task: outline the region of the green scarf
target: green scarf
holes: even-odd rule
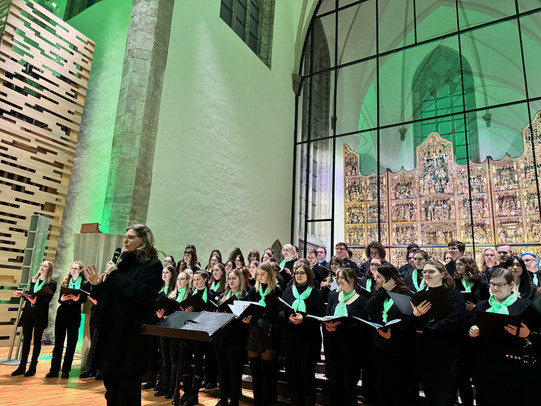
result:
[[[71,277],[69,283],[68,287],[71,289],[80,289],[81,284],[82,280],[82,276],[81,278],[80,274],[78,278],[74,283]]]
[[[389,298],[386,298],[383,304],[383,307],[382,320],[384,324],[387,323],[388,319],[388,312],[392,306],[393,306],[394,302],[392,298],[388,297]]]
[[[284,259],[280,264],[280,270],[283,270],[285,266],[285,264],[289,261],[291,260],[288,259]]]
[[[167,295],[168,293],[168,285],[163,287],[162,288],[159,293],[162,293],[163,291],[164,295]]]
[[[227,300],[231,297],[232,293],[232,291],[230,290],[227,292],[226,299]],[[236,298],[240,298],[240,293],[241,293],[239,289],[234,295],[238,297]]]
[[[305,291],[301,294],[298,293],[297,287],[294,284],[292,287],[292,291],[293,295],[296,300],[293,302],[292,306],[295,312],[299,311],[300,312],[306,312],[306,308],[305,299],[308,298],[312,290],[312,287],[308,286]]]
[[[211,285],[211,290],[214,290],[212,291],[217,292],[220,287],[220,285],[221,285],[219,281],[215,282],[214,281]]]
[[[348,316],[347,308],[346,303],[356,292],[355,289],[349,294],[344,296],[344,292],[340,292],[339,295],[339,302],[335,309],[334,314],[336,316]],[[342,299],[340,302],[340,298]]]
[[[490,296],[488,301],[491,306],[486,312],[493,313],[504,314],[508,315],[509,313],[508,307],[515,303],[518,298],[517,294],[513,292],[509,297],[508,297],[501,303],[496,300],[493,295]]]
[[[38,279],[35,283],[34,289],[34,293],[38,291],[42,288],[45,283],[45,280],[42,280],[38,278]]]
[[[177,302],[181,302],[185,295],[185,294],[187,287],[188,286],[185,286],[181,289],[177,288],[177,296],[176,300]]]
[[[474,282],[467,282],[464,278],[462,281],[466,292],[471,292]]]
[[[418,277],[418,271],[419,270],[415,269],[412,274],[412,280],[416,291],[419,291],[423,289],[425,284],[425,282],[423,278],[420,285],[419,285],[417,281]]]
[[[371,290],[373,280],[369,278],[367,278],[366,283],[366,290],[370,292]]]
[[[207,291],[208,291],[207,287],[205,287],[202,294],[202,298],[205,303],[207,303]],[[198,293],[199,291],[198,289],[194,289],[193,294],[194,295]]]
[[[268,285],[264,292],[263,289],[262,284],[260,284],[259,287],[259,293],[261,297],[261,298],[258,303],[261,306],[266,307],[265,298],[268,294],[269,293],[269,289]]]
[[[538,286],[538,278],[537,274],[532,274],[532,280],[535,285]]]

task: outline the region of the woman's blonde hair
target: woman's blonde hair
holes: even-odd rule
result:
[[[45,282],[49,283],[51,281],[54,269],[54,264],[50,261],[46,260],[42,262],[46,262],[48,265],[48,271],[46,275]],[[38,268],[38,270],[37,272],[32,278],[32,282],[35,283],[39,277],[40,273]]]
[[[260,269],[268,274],[267,282],[269,291],[270,294],[277,286],[276,279],[276,275],[273,268],[272,264],[268,262],[264,262],[259,265],[258,270],[259,271]],[[260,283],[258,278],[256,276],[256,280],[255,287],[256,291],[259,291]]]
[[[150,258],[154,257],[158,257],[158,253],[155,245],[155,241],[152,233],[150,229],[146,226],[142,224],[135,224],[128,227],[125,231],[133,230],[136,236],[143,239],[141,246],[136,249],[135,253],[137,261],[141,263],[147,262]]]
[[[233,270],[229,272],[229,274],[234,273],[239,279],[239,286],[238,293],[239,291],[241,295],[244,295],[246,290],[246,286],[244,280],[243,273],[241,269],[233,269]],[[229,286],[230,285],[226,283],[226,287],[224,291],[222,299],[220,300],[220,304],[226,301],[227,299],[227,293],[231,290]]]

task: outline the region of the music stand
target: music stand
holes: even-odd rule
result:
[[[177,311],[155,325],[142,325],[142,332],[144,334],[180,339],[180,344],[178,360],[178,365],[175,386],[175,394],[173,404],[178,406],[180,402],[179,385],[182,363],[183,347],[186,340],[201,341],[210,341],[218,331],[224,327],[236,317],[231,313],[204,312],[197,313],[193,312]]]

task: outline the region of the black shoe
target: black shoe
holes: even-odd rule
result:
[[[104,379],[103,372],[99,371],[98,371],[95,376],[95,380],[102,380]]]
[[[213,382],[210,381],[208,382],[204,386],[205,389],[213,389],[217,387],[217,384]]]
[[[95,377],[96,373],[96,371],[90,368],[87,368],[84,372],[80,374],[79,378],[84,378]]]
[[[55,372],[51,372],[47,373],[45,377],[48,378],[56,378],[60,375],[59,374],[58,372],[54,373]]]
[[[142,389],[148,389],[155,388],[156,384],[156,381],[154,380],[150,380],[142,386]]]
[[[37,361],[32,361],[30,364],[29,368],[27,370],[24,374],[25,378],[26,377],[34,376],[36,373]]]
[[[169,392],[165,395],[165,399],[173,399],[174,395],[174,393],[173,392]]]
[[[11,373],[11,376],[19,376],[25,374],[26,368],[26,362],[23,364],[22,362],[16,370]]]
[[[62,372],[61,377],[61,378],[65,379],[69,378],[69,373],[67,372]]]
[[[157,390],[154,394],[154,396],[158,397],[161,396],[165,396],[166,394],[166,392],[162,390],[158,391]]]

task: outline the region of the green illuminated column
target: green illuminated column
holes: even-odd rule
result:
[[[121,86],[116,118],[107,188],[102,222],[104,231],[110,233],[123,233],[129,223],[146,221],[150,191],[164,69],[166,64],[173,7],[174,0],[134,0],[132,10],[124,60]]]

